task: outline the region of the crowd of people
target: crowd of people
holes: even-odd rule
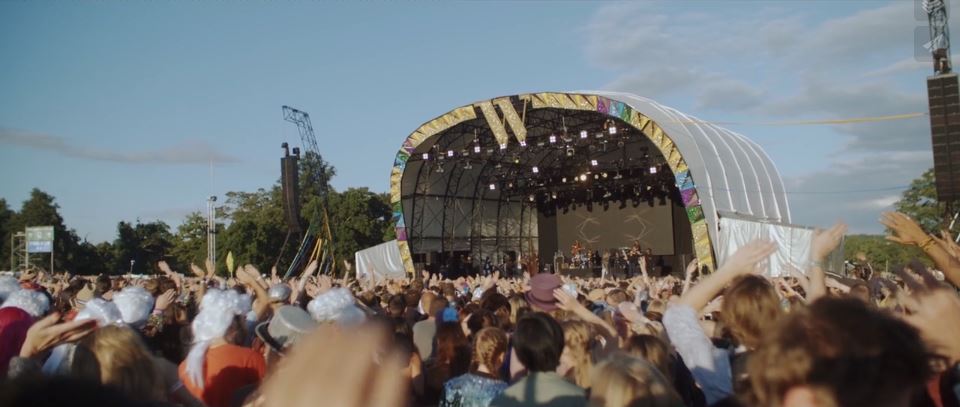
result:
[[[824,270],[824,259],[839,246],[846,229],[842,223],[814,234],[809,261],[794,265],[792,275],[769,278],[759,272],[778,246],[758,240],[741,248],[710,273],[693,261],[680,276],[651,276],[642,263],[639,276],[628,278],[571,278],[546,272],[503,279],[497,274],[451,280],[427,273],[398,280],[368,281],[319,275],[314,261],[296,278],[284,281],[274,271],[266,275],[249,265],[236,268],[228,277],[215,275],[213,263],[179,272],[160,262],[155,277],[28,274],[0,277],[0,406],[142,405],[233,406],[537,406],[957,406],[960,395],[960,248],[948,234],[929,235],[904,214],[888,213],[882,219],[895,243],[919,246],[928,257],[891,272],[832,279]]]

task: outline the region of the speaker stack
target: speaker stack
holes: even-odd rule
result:
[[[293,148],[293,154],[289,154],[288,143],[283,143],[284,155],[281,159],[281,185],[283,197],[283,207],[288,227],[291,232],[301,232],[299,189],[299,172],[298,168],[299,154],[299,148]]]

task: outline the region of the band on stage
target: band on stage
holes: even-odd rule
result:
[[[525,272],[531,275],[542,272],[601,277],[605,276],[630,277],[640,275],[641,264],[645,264],[648,274],[657,275],[668,271],[664,264],[663,256],[653,255],[651,247],[643,248],[640,242],[636,241],[629,247],[602,249],[586,247],[579,240],[575,240],[570,248],[569,257],[562,251],[556,252],[551,262],[542,262],[537,252],[529,249],[528,254],[517,254],[513,252],[503,255],[503,261],[497,262],[486,256],[476,262],[470,254],[452,255],[441,265],[427,266],[428,271],[440,273],[449,278],[483,275],[489,275],[497,271],[503,276],[520,276]]]

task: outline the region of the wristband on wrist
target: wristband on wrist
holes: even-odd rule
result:
[[[931,236],[932,237],[929,237],[920,244],[919,243],[919,247],[923,250],[926,250],[932,245],[935,243],[935,239]]]

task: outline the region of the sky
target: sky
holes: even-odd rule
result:
[[[334,188],[362,187],[387,192],[394,157],[404,139],[421,124],[454,108],[482,99],[535,91],[612,90],[634,93],[710,121],[740,123],[727,126],[762,145],[785,178],[794,223],[819,227],[844,219],[855,233],[880,233],[879,213],[889,208],[909,182],[933,164],[927,117],[876,123],[836,125],[774,125],[770,122],[871,117],[927,111],[925,81],[932,68],[919,44],[926,40],[926,20],[913,0],[609,2],[538,1],[516,2],[164,2],[114,1],[38,2],[0,1],[0,196],[17,209],[35,186],[55,196],[66,224],[91,242],[115,239],[117,221],[163,221],[175,227],[191,211],[203,211],[207,196],[270,187],[279,177],[280,142],[299,144],[296,126],[282,120],[281,105],[290,105],[310,113],[322,155],[337,168]]]

